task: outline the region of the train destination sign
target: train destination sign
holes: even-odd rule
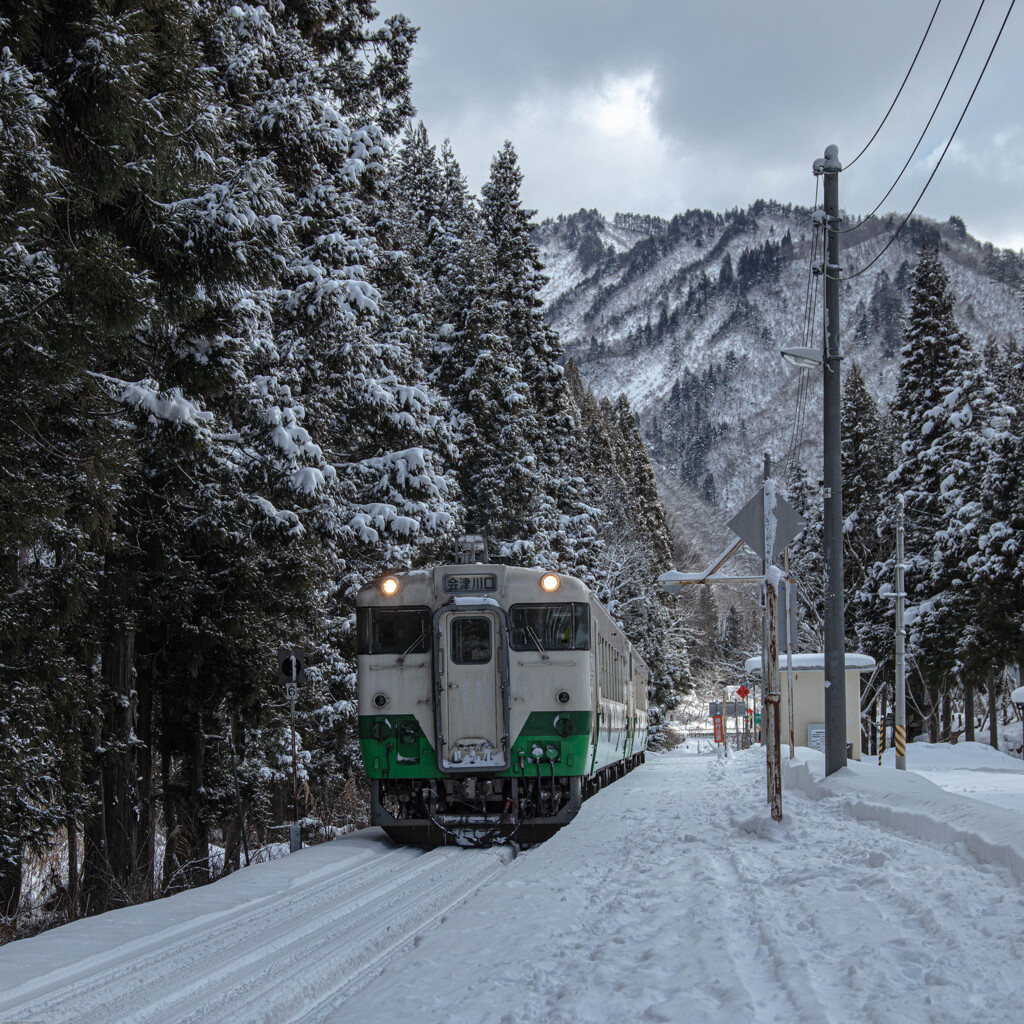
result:
[[[461,574],[459,575],[445,575],[443,579],[443,590],[448,593],[491,593],[496,591],[496,576],[491,574]]]

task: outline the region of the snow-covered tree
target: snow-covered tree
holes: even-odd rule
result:
[[[850,365],[844,380],[842,412],[843,507],[846,518],[844,525],[844,583],[846,590],[846,633],[850,649],[870,651],[880,664],[889,657],[893,648],[892,600],[878,598],[881,572],[891,581],[893,546],[892,522],[895,510],[885,507],[890,494],[886,480],[892,469],[892,446],[887,420],[883,420],[855,362]]]
[[[956,323],[947,274],[935,249],[924,248],[915,273],[896,393],[891,407],[897,442],[896,467],[889,479],[894,490],[903,494],[906,510],[906,577],[910,652],[921,673],[928,679],[931,733],[936,738],[939,687],[949,684],[957,663],[957,649],[964,624],[971,620],[973,600],[962,568],[957,532],[952,528],[954,516],[980,485],[978,434],[972,404],[980,390],[976,372],[977,354]]]

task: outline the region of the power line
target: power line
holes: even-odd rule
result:
[[[891,104],[881,122],[866,144],[858,154],[846,165],[846,169],[852,166],[868,149],[881,130],[899,98],[908,80],[930,31],[942,1],[938,0],[934,11],[908,70]]]
[[[797,464],[806,416],[806,406],[808,390],[806,370],[801,369],[799,374],[793,434],[787,459],[787,468],[790,473],[794,472]],[[818,283],[813,273],[817,254],[818,234],[816,229],[812,229],[810,253],[808,267],[808,276],[803,317],[801,344],[807,347],[810,337],[811,327],[817,303]],[[817,209],[820,186],[820,177],[815,178],[815,193],[813,209]],[[812,280],[814,284],[812,295]]]
[[[802,336],[802,344],[806,346],[808,341],[811,312],[811,290],[817,245],[817,234],[812,230],[812,243],[808,271],[808,278],[805,301]],[[820,178],[816,177],[816,189],[813,209],[817,209],[820,184]]]
[[[908,168],[923,140],[938,110],[961,60],[985,4],[986,0],[981,0],[980,4],[957,58],[930,116],[903,167],[890,187],[870,213],[856,224],[848,228],[840,229],[840,233],[844,234],[856,230],[869,220],[875,215],[891,194]]]
[[[1016,1],[1011,0],[1010,4],[988,56],[961,114],[935,166],[913,206],[881,251],[869,263],[854,274],[845,276],[840,280],[851,280],[864,273],[879,260],[896,239],[913,214],[931,183],[952,143],[979,86],[994,53]]]

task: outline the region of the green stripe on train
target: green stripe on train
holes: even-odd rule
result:
[[[554,773],[555,777],[585,774],[589,766],[591,715],[589,711],[552,711],[532,712],[513,744],[511,770],[495,773],[497,777],[535,777],[539,771],[545,776],[551,773],[549,750],[555,752]],[[445,774],[438,770],[434,748],[413,715],[372,715],[359,717],[358,724],[360,744],[368,779],[440,778]],[[535,762],[535,750],[541,749],[539,770]]]

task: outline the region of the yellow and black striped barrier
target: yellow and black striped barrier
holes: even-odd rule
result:
[[[897,757],[906,757],[906,730],[905,726],[899,725],[894,726],[894,746]]]

